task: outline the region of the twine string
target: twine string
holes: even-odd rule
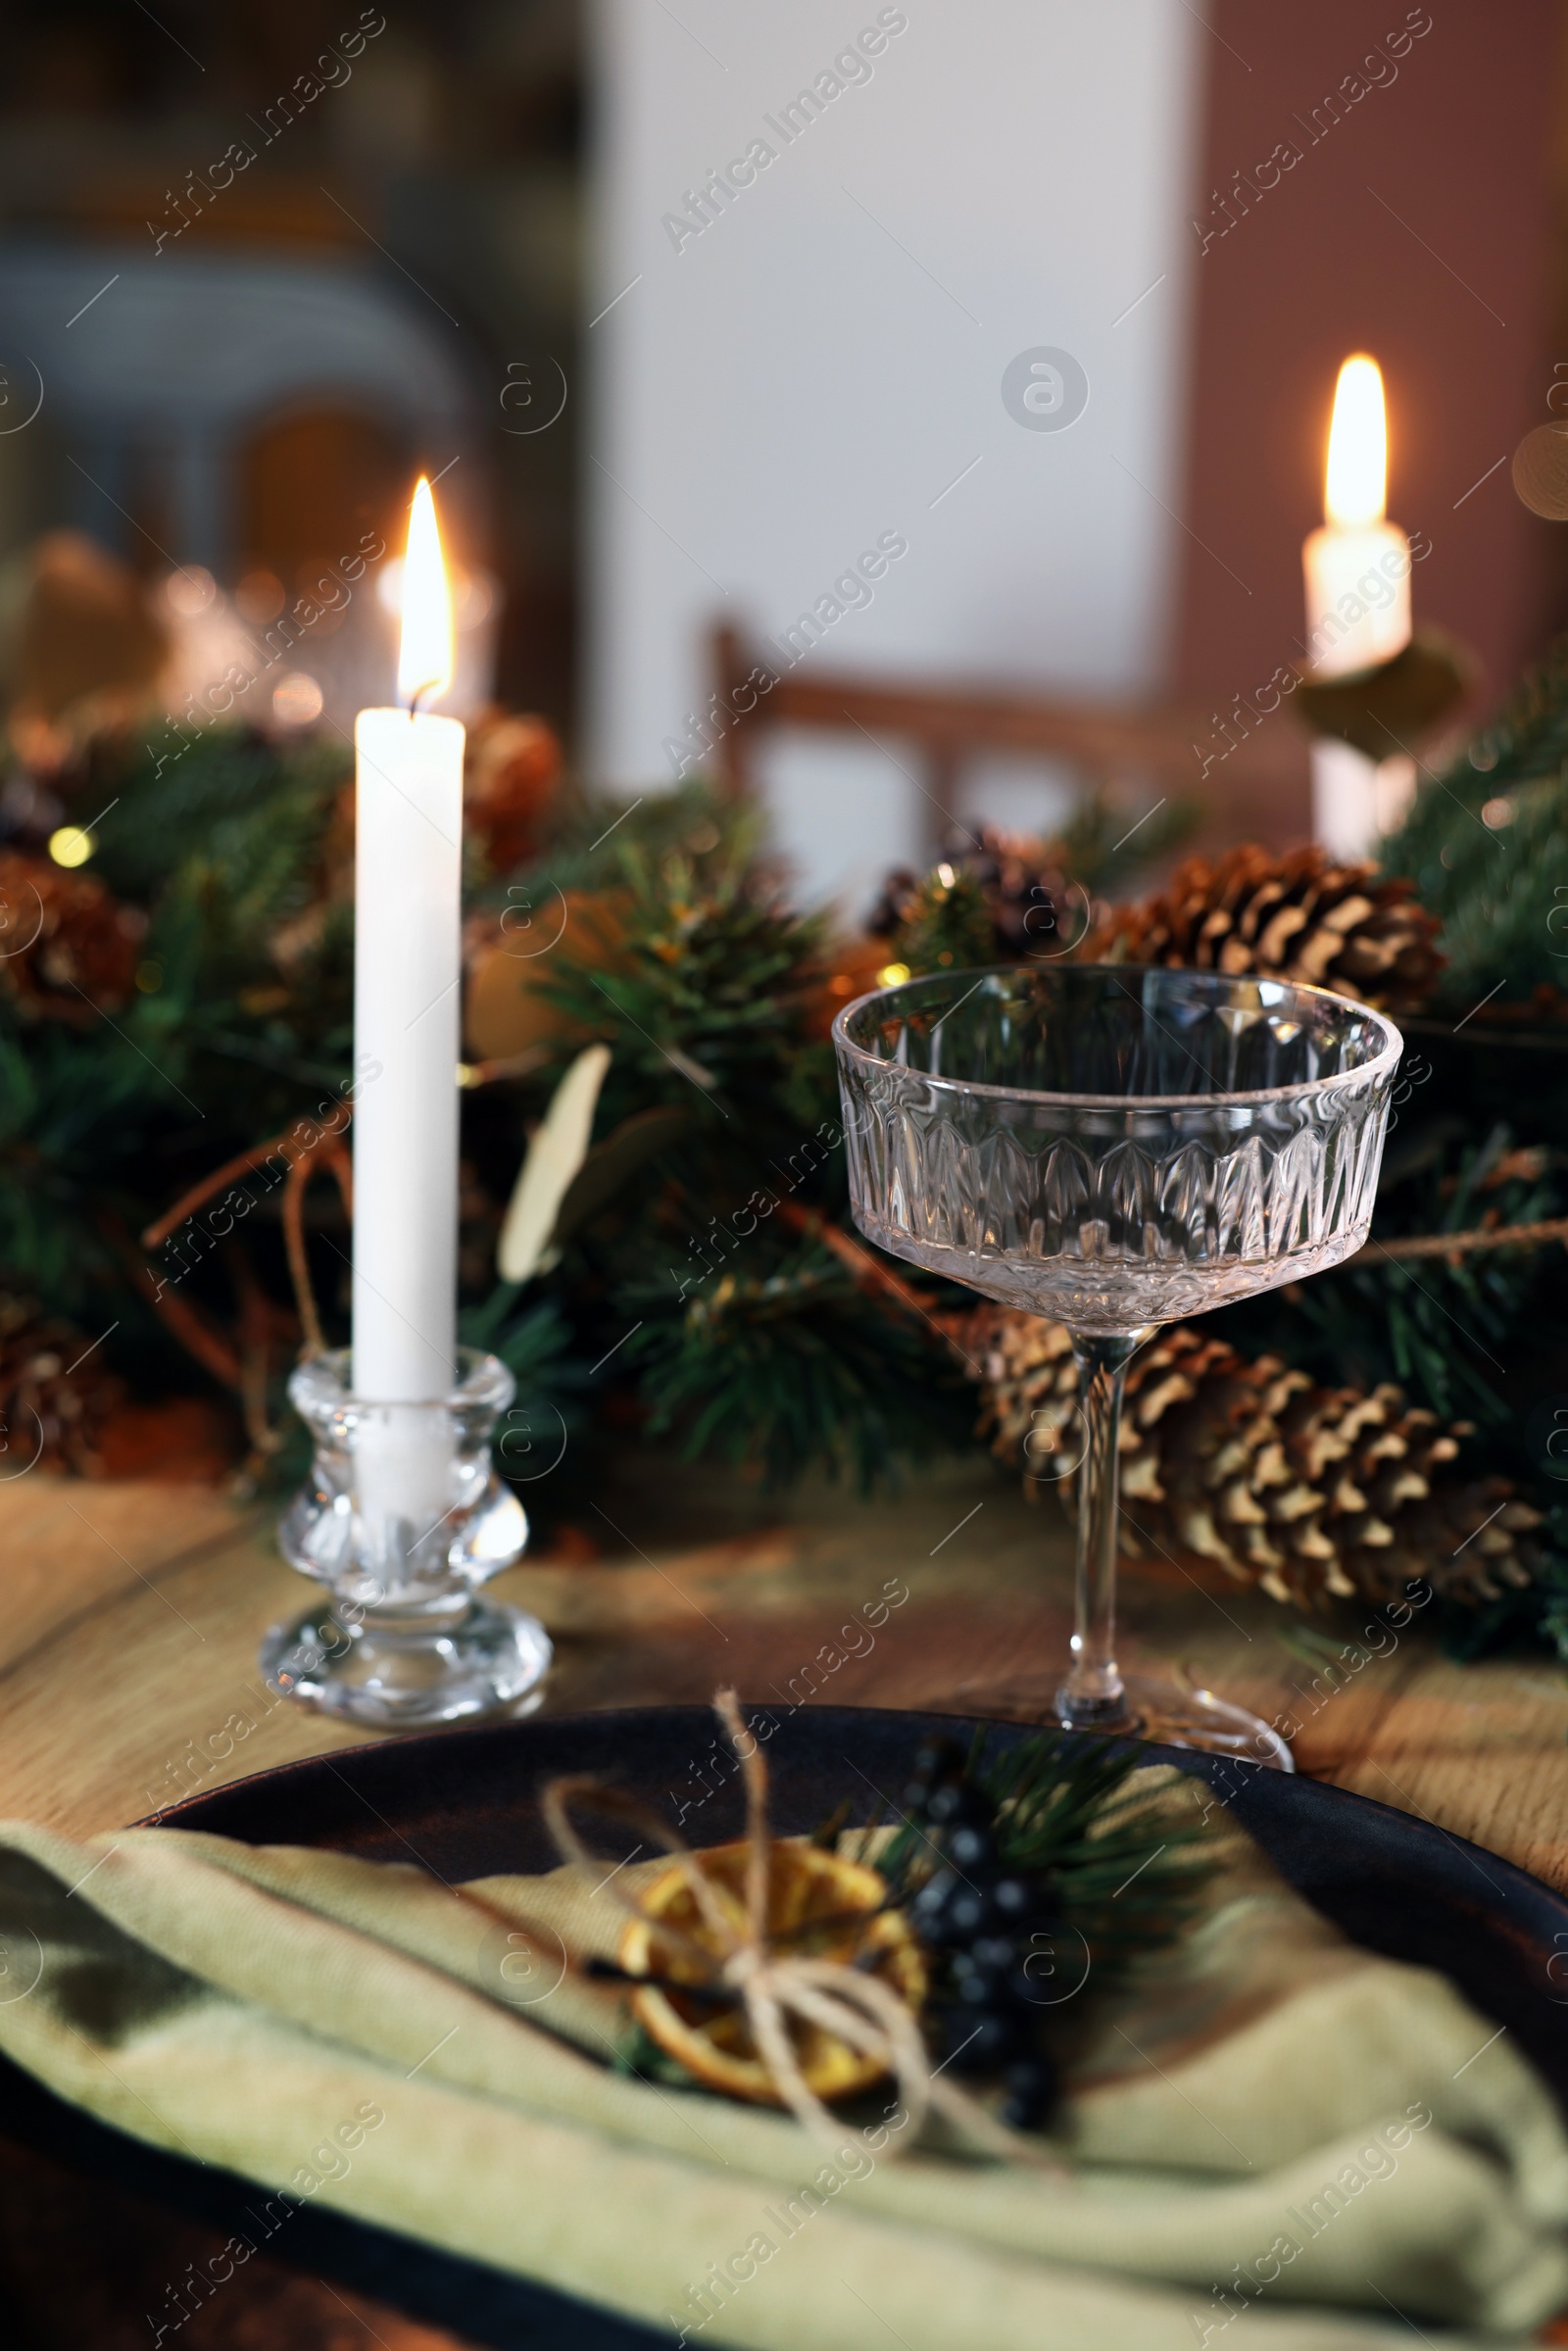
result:
[[[566,1809],[570,1801],[581,1801],[643,1832],[677,1860],[705,1924],[728,1956],[740,1945],[733,1920],[720,1901],[711,1880],[698,1866],[689,1846],[652,1807],[586,1775],[558,1779],[547,1786],[541,1802],[545,1822],[563,1859],[586,1868],[602,1867],[603,1857],[593,1853],[579,1837]],[[662,1919],[658,1924],[660,1937],[704,1969],[712,1967],[711,1949]],[[610,1890],[612,1900],[630,1918],[647,1923],[647,1913],[641,1901],[608,1882],[599,1890]]]
[[[998,2123],[967,2093],[932,2073],[915,2016],[894,1987],[865,1969],[781,1949],[771,1935],[772,1837],[769,1827],[767,1766],[756,1737],[748,1730],[733,1690],[721,1690],[712,1703],[741,1766],[747,1804],[745,1905],[739,1916],[679,1835],[640,1800],[582,1777],[553,1781],[541,1800],[546,1823],[564,1860],[601,1867],[568,1817],[571,1802],[584,1803],[641,1830],[676,1860],[712,1945],[649,1913],[643,1900],[607,1881],[604,1889],[627,1915],[652,1927],[661,1941],[740,1999],[759,2057],[778,2096],[808,2131],[825,2144],[837,2144],[843,2127],[807,2082],[788,2022],[814,2027],[892,2076],[911,2126],[904,2143],[913,2143],[929,2111],[936,2109],[983,2152],[1040,2165],[1045,2160],[1030,2142]]]

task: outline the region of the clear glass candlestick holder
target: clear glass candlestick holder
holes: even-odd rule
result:
[[[351,1394],[348,1350],[313,1357],[295,1369],[289,1394],[316,1441],[312,1473],[280,1523],[280,1546],[291,1564],[326,1587],[327,1597],[266,1637],[260,1659],[270,1686],[296,1700],[371,1728],[411,1730],[515,1710],[541,1686],[553,1651],[543,1626],[522,1611],[482,1600],[478,1588],[521,1557],[529,1532],[521,1503],[491,1466],[491,1437],[515,1393],[512,1373],[495,1356],[460,1348],[457,1385],[446,1397],[430,1403],[380,1403]]]
[[[1026,964],[921,979],[860,999],[834,1021],[854,1217],[868,1239],[916,1265],[1065,1326],[1077,1363],[1081,1442],[1073,1448],[1078,1509],[1075,1632],[1054,1717],[1066,1727],[1120,1732],[1293,1768],[1277,1731],[1210,1692],[1122,1676],[1115,1654],[1119,1415],[1128,1361],[1161,1325],[1336,1266],[1366,1242],[1401,1038],[1391,1022],[1362,1004],[1307,986],[1223,973],[1118,966]],[[1265,1545],[1291,1540],[1284,1526],[1254,1532],[1253,1561],[1266,1570]]]

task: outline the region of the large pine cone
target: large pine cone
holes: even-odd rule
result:
[[[1337,864],[1316,845],[1279,857],[1257,845],[1241,845],[1211,863],[1194,857],[1177,867],[1166,887],[1139,904],[1116,907],[1081,951],[1083,959],[1211,969],[1234,975],[1250,973],[1319,986],[1391,1011],[1416,1009],[1430,995],[1444,962],[1434,945],[1439,919],[1417,904],[1409,881],[1385,877],[1371,863]]]
[[[1328,1389],[1271,1356],[1249,1361],[1223,1341],[1178,1325],[1139,1353],[1129,1370],[1121,1439],[1121,1546],[1131,1555],[1167,1546],[1216,1561],[1233,1577],[1305,1609],[1356,1594],[1379,1604],[1399,1598],[1410,1580],[1424,1579],[1438,1594],[1476,1605],[1532,1580],[1540,1513],[1516,1497],[1506,1479],[1469,1479],[1452,1467],[1468,1423],[1441,1430],[1434,1414],[1412,1407],[1396,1387]],[[980,1424],[998,1457],[1022,1463],[1033,1490],[1050,1478],[1069,1502],[1080,1440],[1071,1340],[1063,1326],[1019,1311],[988,1307],[965,1326],[965,1349],[982,1367],[984,1400]]]
[[[0,981],[27,1011],[79,1022],[90,1021],[98,1010],[115,1010],[126,1002],[133,984],[147,920],[139,909],[122,904],[96,878],[63,869],[51,859],[0,851]]]
[[[64,1319],[40,1316],[31,1301],[0,1293],[0,1478],[12,1478],[36,1467],[92,1477],[102,1473],[100,1449],[106,1424],[124,1396],[123,1381],[104,1367],[102,1354],[83,1331]]]

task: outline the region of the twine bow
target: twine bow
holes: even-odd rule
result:
[[[566,1805],[576,1798],[628,1822],[661,1844],[677,1861],[710,1942],[706,1944],[662,1918],[653,1919],[641,1901],[614,1886],[611,1895],[629,1916],[650,1923],[662,1942],[696,1968],[698,1981],[670,1988],[702,1995],[706,1984],[743,2006],[757,2053],[781,2100],[817,2139],[836,2145],[844,2130],[805,2079],[789,2027],[790,2018],[827,2033],[893,2077],[910,2125],[905,2144],[913,2143],[929,2111],[941,2113],[986,2153],[1040,2163],[1037,2149],[999,2124],[970,2096],[930,2069],[915,2016],[897,1990],[861,1967],[793,1953],[774,1942],[769,1928],[770,1851],[767,1767],[756,1738],[747,1729],[733,1690],[721,1690],[712,1702],[743,1770],[747,1801],[747,1858],[744,1916],[738,1921],[684,1839],[648,1806],[587,1778],[558,1779],[543,1793],[543,1816],[564,1860],[599,1865],[570,1823]]]

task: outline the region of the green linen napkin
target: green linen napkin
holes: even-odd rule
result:
[[[824,2150],[786,2116],[629,2078],[608,2062],[624,2035],[619,1993],[548,1961],[561,1946],[612,1953],[625,1918],[615,1896],[657,1867],[481,1880],[459,1893],[417,1869],[161,1829],[123,1831],[79,1843],[21,1824],[0,1830],[0,2047],[65,2097],[131,2134],[257,2180],[254,2229],[214,2262],[212,2289],[288,2226],[301,2201],[320,2201],[691,2338],[765,2351],[859,2351],[889,2330],[914,2351],[1193,2351],[1239,2326],[1259,2351],[1363,2351],[1412,2339],[1396,2309],[1466,2330],[1449,2345],[1515,2342],[1568,2300],[1568,2145],[1548,2095],[1514,2049],[1439,1977],[1355,1950],[1284,1886],[1251,1842],[1229,1827],[1204,1915],[1179,1950],[1149,1959],[1113,2002],[1089,2003],[1054,2148],[1069,2168],[1061,2178],[927,2145],[894,2159],[902,2110],[878,2096]],[[156,2343],[187,2307],[172,2287],[169,2310],[148,2314]],[[1168,1801],[1199,1802],[1198,1783],[1180,1781]]]

